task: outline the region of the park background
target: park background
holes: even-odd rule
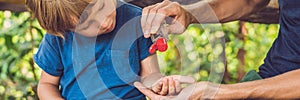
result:
[[[191,76],[200,81],[205,81],[209,80],[210,75],[213,66],[224,66],[213,70],[223,74],[221,83],[230,84],[239,82],[248,70],[258,70],[258,67],[262,64],[267,52],[278,35],[279,25],[266,22],[268,24],[246,22],[244,21],[235,21],[230,23],[220,24],[214,24],[204,28],[199,24],[190,25],[186,32],[181,35],[170,35],[169,48],[167,52],[163,53],[158,53],[161,71],[166,75],[178,74]],[[33,54],[37,51],[40,42],[46,31],[41,28],[37,21],[29,11],[16,11],[7,9],[0,11],[0,82],[0,100],[33,100],[37,99],[36,94],[36,89],[41,70],[34,62],[32,58]],[[223,59],[224,56],[227,59]],[[215,29],[216,27],[220,29]]]

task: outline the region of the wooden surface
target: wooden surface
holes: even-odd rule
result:
[[[251,15],[248,17],[241,20],[243,21],[258,23],[264,23],[268,24],[275,23],[279,23],[279,12],[277,0],[271,0],[270,4],[266,8],[261,10],[261,11]],[[9,10],[15,12],[19,12],[26,11],[26,7],[24,6],[25,0],[0,0],[0,10]],[[161,0],[125,0],[123,1],[128,2],[138,6],[143,7],[163,1]],[[181,4],[190,4],[198,1],[200,0],[170,0],[172,1],[176,1],[180,3]]]

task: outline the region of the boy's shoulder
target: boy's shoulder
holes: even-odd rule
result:
[[[44,36],[43,40],[44,38],[44,42],[45,41],[49,43],[57,42],[55,41],[60,37],[52,35],[48,33],[47,32]]]
[[[63,43],[70,42],[72,40],[73,36],[73,32],[70,31],[68,32],[63,33],[64,38],[63,38],[59,36],[57,36],[47,33],[44,35],[42,43],[43,42],[44,42],[50,45],[53,45],[58,46],[62,44]]]
[[[127,3],[124,3],[125,7],[129,8],[130,9],[135,10],[139,12],[141,12],[142,8],[139,7],[135,5]]]

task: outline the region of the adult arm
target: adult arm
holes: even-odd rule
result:
[[[291,71],[274,77],[261,80],[254,81],[242,83],[225,85],[221,85],[220,90],[217,94],[215,98],[243,99],[247,98],[256,99],[256,98],[263,99],[299,99],[300,97],[300,90],[297,88],[300,88],[300,82],[299,78],[300,74],[300,69],[292,71]],[[196,95],[191,96],[191,98],[195,98],[200,95],[196,93],[194,94]],[[197,91],[200,92],[202,91]],[[238,94],[240,95],[235,95]]]
[[[238,20],[242,18],[246,17],[253,13],[258,11],[263,8],[267,6],[270,1],[271,0],[205,0],[190,5],[182,6],[198,20],[192,20],[192,22],[197,23],[203,23],[218,22],[222,22],[222,23],[231,21]],[[216,16],[215,18],[213,17]]]
[[[158,31],[159,27],[166,17],[173,18],[172,24],[171,22],[169,28],[170,33],[183,33],[189,24],[194,23],[208,23],[227,22],[237,20],[245,17],[259,10],[264,7],[268,4],[270,0],[205,0],[189,5],[181,5],[176,2],[172,2],[168,0],[164,0],[163,2],[150,6],[144,8],[142,13],[141,24],[143,29],[144,35],[146,38],[150,37],[150,34],[154,34]]]
[[[189,86],[185,88],[176,96],[164,96],[158,95],[154,93],[150,90],[146,88],[140,83],[136,82],[135,85],[139,90],[147,96],[152,99],[158,100],[180,100],[187,99],[191,100],[208,99],[263,99],[299,99],[300,97],[300,90],[297,88],[300,88],[300,82],[299,77],[300,73],[300,69],[292,71],[291,71],[274,77],[261,80],[254,81],[234,84],[222,84],[220,85],[214,84],[207,82],[200,82]],[[208,90],[216,90],[218,91],[216,95],[212,96],[208,96],[203,93],[208,92]]]
[[[39,99],[44,100],[64,100],[61,95],[60,91],[59,90],[59,83],[60,77],[54,76],[51,75],[43,71],[42,70],[40,81],[39,79],[38,90],[38,95]]]

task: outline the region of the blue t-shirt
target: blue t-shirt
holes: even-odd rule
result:
[[[65,34],[65,39],[48,34],[45,35],[36,54],[34,55],[34,59],[41,69],[47,73],[54,76],[60,76],[60,88],[62,96],[66,99],[72,100],[91,99],[99,100],[108,99],[119,99],[142,100],[146,97],[133,86],[133,82],[140,80],[140,69],[141,61],[150,55],[147,49],[152,45],[152,41],[143,37],[140,22],[141,9],[131,5],[120,2],[118,2],[116,26],[112,32],[94,37],[84,37],[79,35],[74,32],[69,32]]]
[[[272,77],[290,71],[300,68],[300,4],[299,0],[277,0],[279,1],[280,11],[280,29],[279,34],[268,53],[263,65],[260,66],[259,70],[259,74],[264,78]]]

